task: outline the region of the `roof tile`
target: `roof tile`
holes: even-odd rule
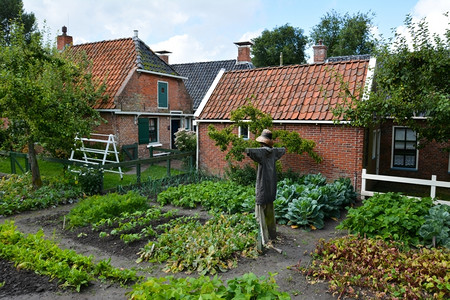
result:
[[[343,100],[340,97],[340,84],[333,75],[336,71],[349,80],[349,89],[358,96],[358,88],[364,85],[368,69],[369,59],[348,61],[340,61],[322,64],[299,65],[230,71],[225,73],[208,101],[204,109],[200,115],[200,119],[228,119],[230,111],[247,103],[243,100],[253,94],[255,98],[251,100],[255,106],[263,112],[271,114],[272,118],[278,120],[332,120],[333,116],[330,110]],[[230,104],[225,107],[218,99],[225,99]],[[327,94],[325,99],[325,90]]]

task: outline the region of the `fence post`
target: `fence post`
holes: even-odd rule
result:
[[[432,181],[431,184],[431,195],[430,195],[432,199],[436,198],[436,175],[432,175],[431,180]]]
[[[361,199],[364,200],[365,198],[366,197],[362,194],[364,194],[366,190],[366,169],[364,169],[366,168],[362,169],[362,175],[361,180],[362,178],[361,187]]]
[[[12,152],[9,153],[10,157],[11,171],[12,174],[16,174],[16,170],[15,163],[14,153]]]
[[[141,164],[138,162],[136,165],[136,173],[137,181],[137,185],[140,185],[141,183]]]
[[[171,162],[170,158],[168,159],[167,160],[167,176],[170,177],[171,175],[170,169],[171,167]],[[169,156],[172,154],[167,155]]]

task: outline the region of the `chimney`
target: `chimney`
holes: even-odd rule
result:
[[[324,63],[327,58],[327,46],[323,45],[323,41],[319,39],[318,44],[318,45],[313,46],[314,56],[314,63]]]
[[[62,35],[57,36],[57,49],[61,51],[70,46],[73,45],[73,37],[68,35],[67,34],[67,28],[68,27],[64,26],[62,28]]]
[[[248,41],[244,42],[235,42],[234,44],[238,46],[238,54],[237,61],[238,63],[251,62],[250,51],[250,47],[254,44],[251,42]]]
[[[162,51],[156,51],[156,53],[160,59],[161,59],[167,64],[169,64],[169,54],[173,53],[172,52],[164,50],[160,50]]]

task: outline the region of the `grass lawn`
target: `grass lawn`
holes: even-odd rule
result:
[[[104,178],[103,189],[109,189],[114,188],[120,185],[125,186],[131,184],[136,183],[136,173],[130,174],[124,174],[121,181],[119,174],[106,172],[104,174]],[[63,166],[57,163],[40,160],[38,160],[39,168],[42,176],[47,177],[55,177],[63,176],[64,172]],[[155,179],[159,179],[167,176],[167,171],[165,166],[154,165],[149,167],[144,171],[141,172],[141,181],[147,181],[148,178]],[[7,157],[0,156],[0,173],[11,173],[10,159]],[[171,175],[177,175],[182,173],[182,171],[171,168]],[[20,159],[19,161],[24,165],[24,160]],[[21,173],[20,169],[16,167],[17,171]],[[129,170],[122,169],[125,172]]]

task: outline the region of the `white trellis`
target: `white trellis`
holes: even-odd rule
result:
[[[82,138],[76,137],[75,140],[81,142],[81,147],[72,149],[71,155],[69,159],[71,161],[83,162],[87,164],[97,165],[99,164],[104,165],[107,163],[119,163],[119,159],[118,154],[116,143],[114,135],[110,134],[109,135],[103,134],[91,134],[91,138]],[[85,146],[85,142],[92,142],[106,144],[104,149],[100,149],[90,148]],[[122,180],[123,176],[123,172],[119,166],[118,171],[109,169],[105,169],[106,172],[118,173]],[[77,151],[82,151],[83,159],[77,159],[73,157]],[[101,154],[104,156],[101,158],[97,158],[88,155],[91,153],[97,154]],[[114,154],[115,160],[108,160],[107,158],[109,154]]]

